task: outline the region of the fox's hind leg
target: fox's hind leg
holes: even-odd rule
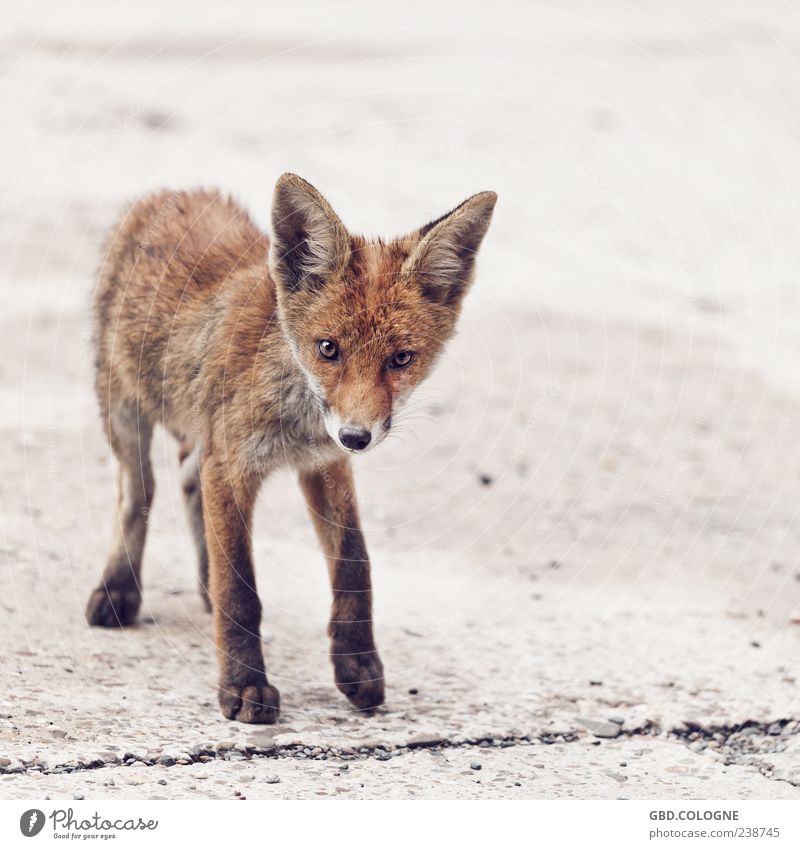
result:
[[[117,514],[114,540],[100,584],[93,592],[87,605],[86,618],[91,626],[117,627],[131,624],[137,615],[141,601],[141,564],[150,509],[154,493],[154,480],[150,461],[151,425],[145,418],[139,415],[135,401],[125,401],[115,405],[107,416],[109,439],[114,453],[119,462]]]
[[[209,590],[209,563],[204,524],[199,458],[199,447],[185,440],[181,445],[179,456],[181,464],[182,487],[188,518],[198,557],[198,577],[199,589],[206,608],[210,613],[211,609]]]

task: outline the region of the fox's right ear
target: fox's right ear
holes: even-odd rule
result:
[[[287,173],[279,178],[275,187],[272,206],[272,237],[270,251],[270,271],[274,279],[289,293],[302,290],[313,291],[322,287],[326,281],[344,268],[349,258],[349,237],[341,221],[324,198],[311,184],[294,174]]]

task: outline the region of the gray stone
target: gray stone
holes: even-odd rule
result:
[[[578,722],[588,729],[595,737],[612,739],[618,737],[621,733],[621,726],[615,722],[607,721],[602,721],[587,719],[578,719]]]

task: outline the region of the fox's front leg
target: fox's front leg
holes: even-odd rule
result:
[[[201,476],[205,531],[209,558],[209,580],[213,611],[216,643],[220,666],[219,702],[222,712],[227,718],[250,723],[275,723],[279,712],[279,695],[277,690],[268,684],[262,653],[260,635],[261,605],[256,591],[251,549],[251,522],[258,481],[239,477],[224,464],[210,456],[203,461]]]
[[[369,560],[360,526],[349,459],[343,459],[319,471],[301,472],[300,482],[329,567],[333,596],[329,633],[331,640],[331,654],[337,687],[358,709],[369,710],[382,704],[384,699],[383,667],[374,644],[372,614],[372,598]]]

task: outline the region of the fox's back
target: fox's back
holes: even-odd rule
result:
[[[140,199],[127,210],[109,237],[95,295],[94,311],[99,383],[109,380],[122,385],[115,388],[134,391],[144,409],[158,409],[168,417],[172,409],[178,415],[188,398],[192,375],[196,373],[227,299],[238,283],[247,278],[262,279],[267,269],[268,240],[237,203],[215,192],[198,190],[191,192],[159,192]]]

